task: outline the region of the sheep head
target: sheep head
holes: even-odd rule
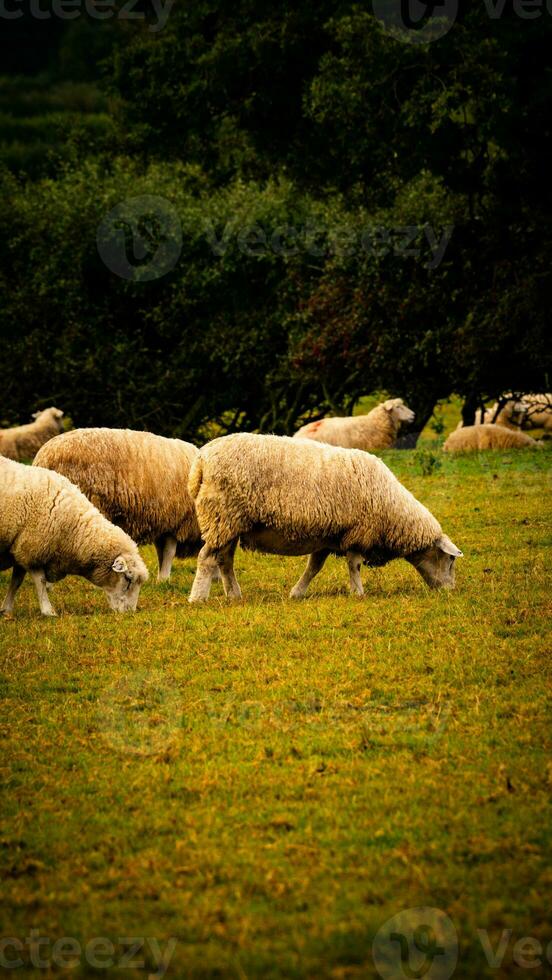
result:
[[[103,564],[95,568],[90,577],[93,582],[104,590],[111,609],[117,612],[135,611],[141,587],[149,577],[147,569],[138,552],[134,553],[129,552],[117,556],[107,568]]]
[[[51,420],[56,425],[60,433],[63,429],[63,422],[64,412],[56,407],[50,407],[33,413],[32,417],[35,421],[40,419],[45,420]]]
[[[390,415],[394,422],[409,424],[413,422],[415,418],[415,413],[405,404],[401,398],[390,399],[383,403],[383,407]]]
[[[455,559],[464,555],[453,543],[447,535],[443,534],[429,547],[405,557],[416,569],[431,588],[437,589],[441,588],[452,589],[455,585]]]

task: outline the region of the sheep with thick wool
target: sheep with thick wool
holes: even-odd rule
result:
[[[81,575],[104,590],[111,608],[116,611],[135,610],[141,586],[148,578],[148,572],[135,544],[123,530],[109,523],[80,491],[64,477],[47,469],[32,467],[0,458],[0,570],[12,569],[11,584],[0,612],[11,613],[16,594],[27,572],[33,580],[42,614],[49,616],[55,615],[47,593],[48,583],[56,582],[68,575]]]
[[[453,431],[448,437],[444,444],[443,449],[448,452],[470,452],[497,449],[507,449],[533,447],[538,447],[539,443],[525,433],[494,424],[483,423],[478,425],[462,427]]]
[[[389,448],[395,443],[402,425],[412,423],[416,414],[399,398],[385,400],[365,415],[346,417],[331,417],[307,424],[295,433],[294,438],[305,438],[344,448],[353,448],[368,451]]]
[[[199,555],[197,570],[189,602],[207,600],[214,571],[220,567],[225,594],[238,599],[241,593],[233,571],[233,554],[238,541],[247,549],[282,555],[310,555],[306,570],[292,590],[291,596],[299,599],[331,553],[347,558],[351,590],[362,596],[361,564],[382,565],[397,557],[406,558],[432,587],[454,587],[454,559],[461,554],[429,511],[404,488],[382,461],[370,454],[293,438],[242,433],[216,439],[202,448],[191,469],[189,487],[195,505],[204,545]]]
[[[518,400],[513,398],[508,398],[500,408],[497,401],[490,409],[480,409],[475,412],[475,425],[488,424],[496,424],[514,430],[519,430],[523,424],[527,411],[527,407],[522,400]],[[462,428],[464,423],[460,422],[456,428]]]
[[[34,413],[33,417],[34,421],[24,425],[7,429],[0,429],[0,455],[15,461],[32,460],[43,445],[57,435],[63,430],[63,411],[53,407]]]
[[[139,544],[154,543],[157,551],[159,566],[158,580],[169,579],[174,556],[183,557],[197,554],[202,544],[193,503],[186,488],[190,467],[198,452],[196,447],[184,441],[162,437],[148,432],[123,429],[90,428],[74,430],[57,437],[46,445],[36,457],[35,464],[61,473],[77,485],[108,519],[121,527]]]
[[[527,410],[523,422],[523,428],[541,428],[547,432],[552,432],[552,393],[543,393],[541,394],[531,394],[523,395],[522,401],[525,405]]]

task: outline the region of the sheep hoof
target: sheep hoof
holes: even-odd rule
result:
[[[53,610],[45,612],[41,614],[46,617],[53,618],[57,618],[58,614]]]

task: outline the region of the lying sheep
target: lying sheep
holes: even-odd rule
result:
[[[524,428],[541,428],[548,432],[552,431],[552,393],[544,393],[542,394],[530,394],[522,396],[522,400],[527,409],[523,424]]]
[[[519,431],[510,429],[500,425],[484,423],[479,425],[467,426],[457,429],[449,435],[443,446],[444,450],[450,452],[465,452],[498,449],[523,448],[530,446],[539,447],[538,443],[528,435]]]
[[[522,401],[510,398],[502,405],[499,411],[499,403],[497,402],[489,409],[483,411],[479,410],[476,414],[475,424],[496,424],[514,430],[520,430],[527,412],[527,406]]]
[[[388,400],[378,405],[367,414],[353,417],[331,417],[305,425],[295,433],[294,438],[306,438],[340,447],[361,449],[366,451],[390,448],[396,441],[402,423],[411,423],[415,417],[415,413],[405,405],[401,398]]]
[[[520,400],[509,398],[502,406],[499,411],[499,403],[495,402],[493,406],[489,409],[481,408],[476,411],[474,425],[488,424],[496,424],[516,431],[520,429],[522,425],[527,412],[527,406]],[[460,429],[464,427],[462,419],[455,428]]]
[[[347,559],[352,592],[362,596],[361,564],[382,565],[399,556],[407,559],[431,587],[454,587],[454,559],[462,554],[443,532],[437,520],[399,482],[381,460],[367,453],[283,437],[242,433],[216,439],[202,448],[192,467],[188,486],[196,505],[199,524],[205,544],[199,555],[198,566],[189,602],[207,600],[214,571],[219,566],[226,596],[239,598],[241,593],[233,571],[233,554],[238,541],[247,549],[286,555],[310,555],[305,572],[291,591],[292,598],[300,598],[331,552]]]
[[[47,593],[48,583],[55,582],[70,574],[83,576],[105,591],[110,607],[116,611],[135,610],[141,586],[148,578],[148,572],[135,544],[121,529],[109,523],[80,491],[64,477],[45,469],[33,468],[1,458],[0,463],[0,488],[2,503],[0,511],[0,570],[13,569],[10,587],[0,611],[11,614],[16,594],[27,572],[31,575],[37,594],[41,612],[47,616],[56,616]]]
[[[140,431],[102,428],[74,430],[57,437],[47,444],[36,457],[35,464],[61,473],[79,487],[108,519],[125,530],[138,544],[155,543],[159,565],[158,581],[169,579],[174,556],[184,557],[197,554],[202,544],[193,504],[187,490],[189,470],[198,450],[189,443]]]
[[[12,428],[0,430],[0,455],[13,460],[32,460],[41,447],[48,441],[59,434],[63,429],[63,411],[52,407],[39,412],[34,413],[32,423]]]

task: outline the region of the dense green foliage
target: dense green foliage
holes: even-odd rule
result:
[[[552,302],[551,232],[552,84],[548,66],[552,18],[520,19],[508,5],[493,19],[484,4],[470,6],[444,36],[430,44],[405,44],[386,33],[371,12],[354,4],[306,3],[280,6],[212,0],[173,6],[163,30],[152,30],[151,9],[144,23],[76,21],[57,31],[42,103],[30,78],[7,109],[13,81],[0,88],[0,156],[12,174],[5,177],[0,276],[4,295],[0,326],[11,347],[3,346],[0,417],[13,422],[43,404],[57,401],[80,423],[132,424],[200,439],[209,432],[243,426],[287,432],[303,417],[348,410],[360,396],[379,389],[403,396],[413,405],[421,429],[438,400],[457,390],[472,406],[509,388],[549,390],[552,362],[547,338]],[[159,279],[141,276],[135,228],[126,223],[125,248],[137,271],[134,279],[123,279],[101,261],[95,240],[105,215],[120,203],[142,194],[165,198],[182,228],[182,252]],[[149,228],[152,253],[167,231],[149,205],[138,219]],[[99,62],[103,95],[91,84],[91,51]]]

